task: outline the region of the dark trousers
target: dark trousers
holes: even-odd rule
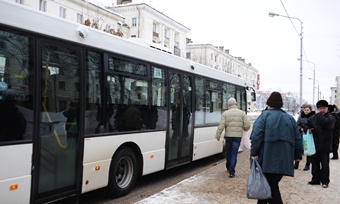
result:
[[[338,159],[338,152],[339,144],[335,144],[333,143],[332,147],[332,151],[333,157],[334,159]]]
[[[266,203],[273,204],[283,204],[283,203],[280,192],[279,187],[279,183],[283,176],[282,174],[276,174],[264,173],[265,176],[271,188],[272,198],[273,199],[262,200],[258,200],[257,204],[268,204]]]
[[[306,165],[304,166],[309,167],[311,163],[311,156],[306,156]]]
[[[323,184],[329,184],[330,180],[329,178],[330,172],[329,164],[330,158],[329,153],[317,152],[313,155],[311,160],[312,166],[312,181],[319,182],[320,182]]]

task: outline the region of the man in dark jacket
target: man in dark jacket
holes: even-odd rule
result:
[[[333,116],[328,112],[328,102],[324,100],[321,100],[316,103],[317,109],[317,114],[311,116],[308,120],[308,126],[309,130],[307,130],[313,134],[315,144],[316,152],[311,158],[312,168],[312,180],[307,183],[313,185],[320,185],[321,182],[323,188],[327,188],[330,181],[329,177],[330,173],[329,163],[330,159],[330,152],[332,151],[332,147],[333,137],[332,139],[333,129],[335,124],[335,120]]]

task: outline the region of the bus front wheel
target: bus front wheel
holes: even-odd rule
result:
[[[136,181],[137,177],[137,161],[135,153],[132,149],[127,147],[123,147],[114,157],[111,162],[108,189],[108,195],[111,197],[120,197],[128,194],[132,189]]]

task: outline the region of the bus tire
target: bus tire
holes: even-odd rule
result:
[[[120,197],[126,195],[131,191],[134,186],[137,179],[137,161],[135,153],[132,149],[127,147],[123,147],[122,149],[118,150],[117,154],[113,158],[111,162],[109,176],[109,183],[107,189],[108,196],[115,198]]]

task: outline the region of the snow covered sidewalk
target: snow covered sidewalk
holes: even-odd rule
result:
[[[152,196],[151,196],[136,203],[138,204],[209,204],[219,203],[228,204],[249,204],[256,203],[256,200],[250,200],[246,198],[246,185],[249,172],[249,150],[246,150],[239,154],[236,169],[236,178],[229,178],[227,171],[225,169],[225,162],[222,162],[199,174],[185,180]],[[331,160],[330,163],[331,171],[329,188],[323,188],[321,186],[315,186],[307,185],[307,183],[311,178],[310,171],[303,171],[304,164],[305,160],[300,162],[300,169],[295,170],[295,177],[284,177],[280,183],[281,192],[284,203],[289,204],[311,204],[327,204],[340,203],[340,195],[339,191],[340,187],[340,160]]]

